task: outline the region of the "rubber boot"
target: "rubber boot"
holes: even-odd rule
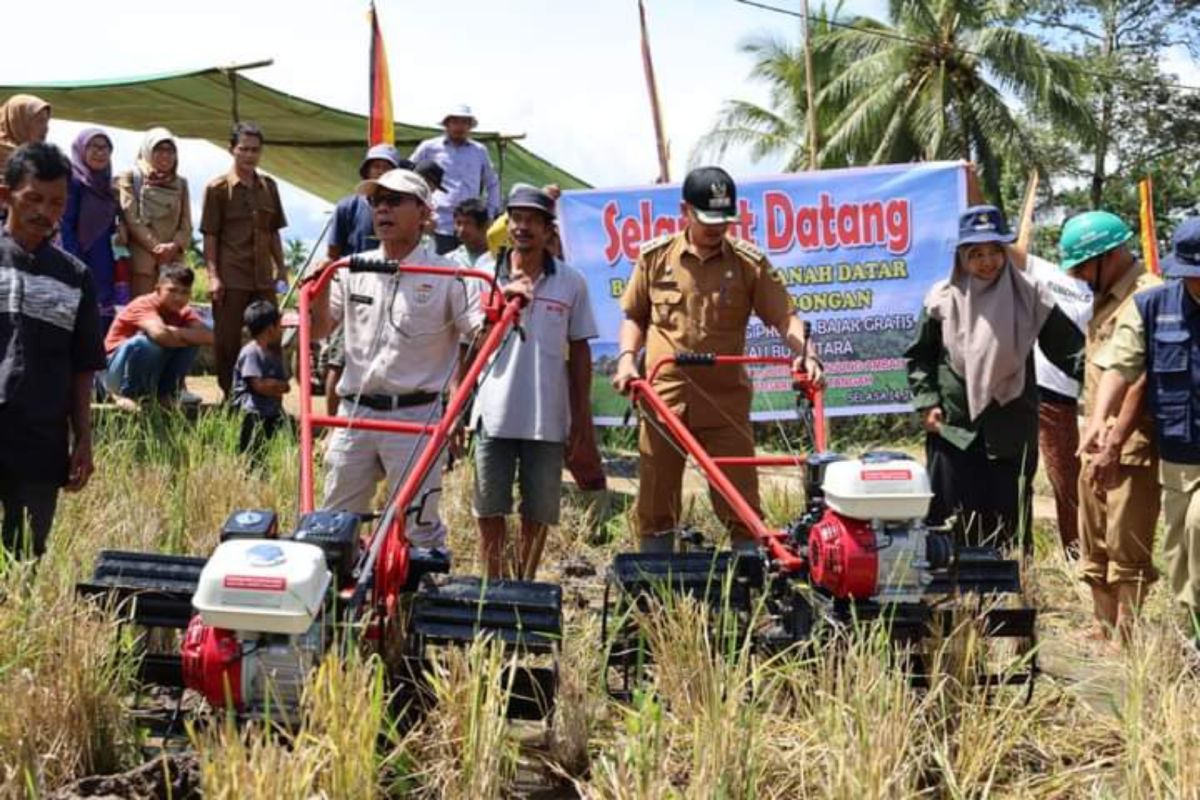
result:
[[[1127,645],[1130,640],[1142,606],[1147,590],[1146,584],[1140,582],[1123,582],[1116,585],[1117,593],[1118,609],[1117,626],[1122,644]]]
[[[663,533],[653,534],[640,537],[639,546],[639,552],[647,554],[669,554],[674,553],[676,548],[675,535],[675,531],[668,531]]]
[[[1107,641],[1111,639],[1112,633],[1118,622],[1118,598],[1116,586],[1093,584],[1089,584],[1092,593],[1094,624],[1093,633],[1088,637],[1096,641]]]

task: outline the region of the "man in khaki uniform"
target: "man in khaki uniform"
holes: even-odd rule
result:
[[[287,226],[275,180],[257,170],[264,142],[263,134],[255,124],[242,122],[233,127],[230,148],[235,160],[231,171],[211,181],[206,188],[200,229],[204,235],[204,253],[214,314],[214,351],[218,381],[227,399],[231,393],[233,368],[241,347],[244,309],[252,302],[260,299],[276,304],[276,283],[288,279],[279,230]]]
[[[1091,589],[1096,626],[1092,639],[1107,640],[1116,628],[1127,638],[1147,589],[1158,577],[1152,562],[1155,529],[1159,512],[1158,459],[1153,440],[1153,421],[1143,406],[1144,378],[1126,396],[1119,414],[1107,418],[1110,433],[1104,450],[1082,454],[1079,481],[1079,526],[1083,580]],[[1162,283],[1136,260],[1127,245],[1134,233],[1119,217],[1104,211],[1091,211],[1069,219],[1063,229],[1060,245],[1063,253],[1062,269],[1092,287],[1093,310],[1087,333],[1087,363],[1082,398],[1085,415],[1091,411],[1102,372],[1094,359],[1112,336],[1119,315],[1133,304],[1133,293]]]
[[[637,374],[637,352],[645,345],[648,370],[664,356],[680,353],[743,354],[747,324],[752,313],[778,331],[796,356],[793,368],[820,380],[822,369],[800,319],[792,313],[791,299],[763,253],[750,243],[727,238],[728,225],[737,219],[736,187],[731,177],[719,167],[701,167],[689,173],[683,185],[682,213],[688,223],[682,232],[645,243],[621,301],[625,316],[619,332],[619,353],[614,385],[623,394]],[[753,389],[742,366],[724,365],[715,367],[667,368],[660,371],[653,387],[711,454],[718,456],[752,456],[755,450],[749,416]],[[649,552],[672,552],[681,505],[681,481],[685,458],[677,444],[665,438],[655,422],[644,420],[641,427],[637,516],[641,550]],[[717,515],[730,528],[734,548],[754,548],[755,541],[718,493],[710,492]],[[755,468],[726,468],[727,476],[752,507],[760,509]]]
[[[1154,420],[1165,527],[1164,551],[1171,588],[1178,601],[1189,611],[1197,641],[1200,645],[1200,477],[1200,355],[1200,217],[1185,220],[1175,232],[1172,256],[1163,260],[1164,276],[1171,280],[1134,296],[1134,303],[1121,312],[1111,340],[1096,358],[1096,364],[1105,371],[1096,392],[1095,406],[1080,445],[1087,450],[1112,450],[1107,420],[1117,411],[1130,387],[1145,377],[1147,402]]]

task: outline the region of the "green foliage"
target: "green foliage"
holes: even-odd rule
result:
[[[1068,213],[1102,207],[1135,222],[1138,210],[1137,181],[1149,175],[1155,182],[1155,210],[1159,225],[1160,247],[1166,244],[1175,222],[1200,201],[1200,187],[1195,166],[1200,160],[1200,129],[1193,123],[1200,111],[1200,92],[1176,86],[1178,78],[1162,69],[1164,59],[1171,47],[1194,55],[1200,51],[1200,4],[1194,0],[1149,0],[1132,4],[1117,0],[1029,0],[1012,4],[1029,29],[1043,34],[1045,39],[1069,48],[1081,69],[1082,95],[1097,123],[1093,137],[1074,137],[1047,118],[1029,120],[1040,129],[1040,138],[1062,157],[1050,174],[1060,181],[1060,194],[1046,202]]]
[[[296,238],[289,238],[284,244],[284,258],[285,264],[289,273],[297,273],[307,260],[310,252],[308,246],[303,240]]]
[[[741,42],[740,50],[754,59],[749,80],[766,85],[770,105],[766,107],[744,100],[733,99],[725,101],[714,127],[699,140],[692,157],[693,163],[705,155],[712,155],[719,159],[732,147],[748,147],[751,158],[756,161],[769,156],[782,155],[787,159],[785,169],[789,171],[804,170],[809,162],[809,149],[807,113],[806,68],[801,44],[790,42],[774,34],[762,34]],[[849,64],[837,48],[816,48],[813,57],[814,94],[822,90]],[[841,0],[831,10],[825,3],[814,12],[810,25],[810,37],[814,43],[823,41],[836,30],[830,23],[841,18]],[[835,110],[829,106],[819,106],[817,110],[818,141],[823,141],[836,116]],[[846,158],[835,159],[819,153],[820,167],[829,168],[853,164]]]
[[[1070,59],[1043,46],[1035,37],[1011,26],[1008,9],[1001,3],[960,0],[892,1],[889,23],[863,17],[851,20],[853,27],[838,30],[822,40],[818,49],[838,50],[850,64],[819,96],[819,103],[841,109],[823,148],[829,155],[872,164],[941,159],[965,159],[976,163],[985,195],[994,202],[1002,203],[1001,179],[1003,162],[1036,158],[1028,132],[1005,98],[1010,95],[1029,109],[1084,138],[1094,129],[1090,111],[1080,98],[1080,79]]]

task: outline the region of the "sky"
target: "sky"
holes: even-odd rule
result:
[[[462,0],[452,3],[406,0],[376,0],[389,59],[396,117],[407,122],[436,126],[448,105],[470,103],[484,129],[526,134],[523,145],[596,186],[646,184],[657,175],[654,136],[640,58],[636,0],[506,0],[502,3]],[[213,0],[192,4],[144,0],[125,0],[100,6],[75,0],[41,0],[35,3],[14,3],[5,10],[5,46],[0,49],[0,84],[109,78],[273,59],[274,65],[246,73],[256,81],[340,108],[365,114],[368,102],[368,46],[367,3],[356,0],[293,0],[286,3]],[[725,98],[766,99],[762,90],[745,81],[752,61],[737,50],[744,38],[758,34],[796,37],[799,21],[727,0],[647,0],[648,20],[665,124],[671,144],[672,177],[681,179],[696,141],[710,128]],[[330,205],[301,191],[285,188],[283,199],[292,224],[286,235],[311,240],[320,232]],[[227,153],[198,141],[183,146],[180,164],[196,195],[207,180],[228,168]],[[752,163],[743,154],[731,153],[723,162],[736,175],[777,173],[779,162]],[[132,164],[141,136],[117,134],[114,161],[119,170]],[[67,147],[82,126],[55,119],[50,140]],[[853,12],[881,14],[884,0],[854,0],[845,6]],[[53,47],[41,36],[13,36],[10,32],[47,30],[47,19],[64,21],[54,29]]]
[[[436,125],[449,105],[464,102],[473,106],[483,129],[526,134],[523,145],[596,186],[647,184],[658,174],[653,131],[640,58],[636,0],[456,0],[376,0],[389,58],[396,117],[409,123]],[[290,0],[286,3],[215,0],[189,4],[151,0],[125,0],[101,5],[77,0],[5,4],[5,45],[0,50],[0,84],[121,77],[273,59],[274,65],[247,73],[254,80],[332,106],[364,114],[367,108],[368,26],[362,0]],[[674,180],[682,178],[697,140],[713,125],[723,101],[734,98],[765,102],[765,90],[746,80],[752,61],[738,49],[748,37],[764,34],[794,39],[800,21],[729,0],[645,0]],[[292,225],[285,235],[314,240],[331,206],[309,194],[285,187],[283,199]],[[226,152],[198,141],[183,146],[180,164],[196,195],[207,180],[229,167]],[[736,177],[777,173],[782,163],[769,159],[754,164],[741,152],[730,152],[722,162]],[[131,165],[141,138],[137,133],[117,134],[115,163],[118,170]],[[886,0],[846,0],[844,12],[883,16]],[[81,126],[55,119],[50,139],[67,147]],[[1173,63],[1191,83],[1200,83],[1200,69],[1181,56]],[[772,0],[779,6],[798,7],[794,0]]]

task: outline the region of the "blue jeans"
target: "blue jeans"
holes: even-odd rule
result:
[[[143,333],[139,333],[119,346],[109,358],[105,384],[108,391],[130,398],[155,397],[174,397],[179,393],[182,381],[187,374],[197,354],[198,348],[194,346],[176,347],[164,347],[154,342]]]

